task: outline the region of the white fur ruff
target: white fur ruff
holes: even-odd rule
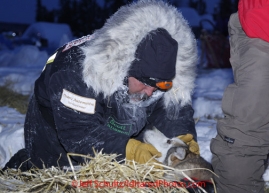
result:
[[[122,86],[124,77],[127,75],[132,62],[135,58],[135,52],[140,42],[149,32],[158,28],[165,28],[178,43],[178,50],[176,66],[176,75],[173,81],[173,88],[164,94],[164,105],[167,107],[170,102],[179,106],[183,106],[191,101],[191,95],[194,88],[195,73],[196,75],[197,50],[195,38],[190,28],[180,12],[174,7],[162,1],[152,0],[140,0],[140,1],[132,3],[121,8],[108,20],[103,27],[95,32],[93,38],[86,46],[82,48],[85,58],[82,63],[83,71],[83,78],[88,87],[92,87],[97,94],[103,93],[105,98],[111,95]]]

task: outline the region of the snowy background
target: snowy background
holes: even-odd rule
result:
[[[27,95],[33,94],[34,82],[39,76],[49,56],[51,50],[62,45],[67,42],[73,39],[73,38],[67,26],[63,26],[55,25],[54,27],[50,26],[51,31],[53,28],[53,33],[45,33],[44,26],[51,24],[44,23],[42,24],[35,24],[32,28],[25,32],[23,37],[27,37],[27,33],[32,30],[37,30],[46,34],[46,38],[50,40],[49,45],[50,49],[46,50],[39,49],[38,46],[28,45],[23,45],[17,46],[13,49],[9,49],[0,43],[0,85],[4,85],[6,81],[10,81],[14,82],[12,89],[17,92]],[[198,67],[195,91],[193,95],[193,107],[195,111],[194,118],[198,120],[196,126],[201,155],[208,161],[211,162],[212,155],[209,147],[211,139],[216,136],[216,127],[217,119],[223,117],[221,106],[221,102],[224,91],[228,84],[233,83],[233,76],[232,69],[203,69],[200,65]],[[6,106],[4,107],[0,107],[0,168],[3,167],[10,157],[20,149],[24,147],[24,132],[23,127],[25,116],[14,109]],[[199,23],[199,19],[206,18],[212,20],[211,15],[205,15],[201,17],[190,12],[189,7],[181,10],[184,16],[189,20],[190,24],[194,26]],[[268,169],[264,176],[264,180],[269,180],[269,172]],[[198,49],[201,49],[199,39],[198,41]],[[211,26],[203,26],[209,30]],[[56,38],[55,39],[55,34],[62,35]]]

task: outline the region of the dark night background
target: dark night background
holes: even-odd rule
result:
[[[0,0],[0,32],[9,31],[16,31],[19,36],[28,25],[37,21],[44,21],[58,23],[66,23],[70,26],[74,36],[79,37],[87,34],[91,34],[94,30],[100,28],[108,17],[118,10],[118,8],[132,1],[130,0],[42,0]],[[194,8],[201,15],[206,14],[209,6],[214,7],[214,10],[212,14],[215,21],[217,30],[227,36],[227,31],[226,27],[230,14],[236,11],[238,0],[184,0],[170,0],[168,2],[178,7],[183,6],[188,6]]]

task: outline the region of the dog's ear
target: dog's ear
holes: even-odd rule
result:
[[[171,154],[170,157],[170,161],[173,162],[178,159],[177,156],[176,156],[173,154]]]
[[[172,166],[176,165],[181,162],[181,161],[185,159],[187,153],[185,148],[180,147],[176,147],[174,152],[170,154],[167,161],[168,161],[168,166]]]
[[[181,160],[185,159],[186,155],[186,149],[181,147],[177,147],[175,153],[174,151],[174,155],[177,159]]]

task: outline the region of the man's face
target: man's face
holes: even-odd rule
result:
[[[157,90],[158,89],[144,84],[135,78],[133,77],[129,77],[128,79],[128,83],[129,91],[128,91],[131,96],[139,96],[140,100],[145,100],[153,94],[153,92]]]

